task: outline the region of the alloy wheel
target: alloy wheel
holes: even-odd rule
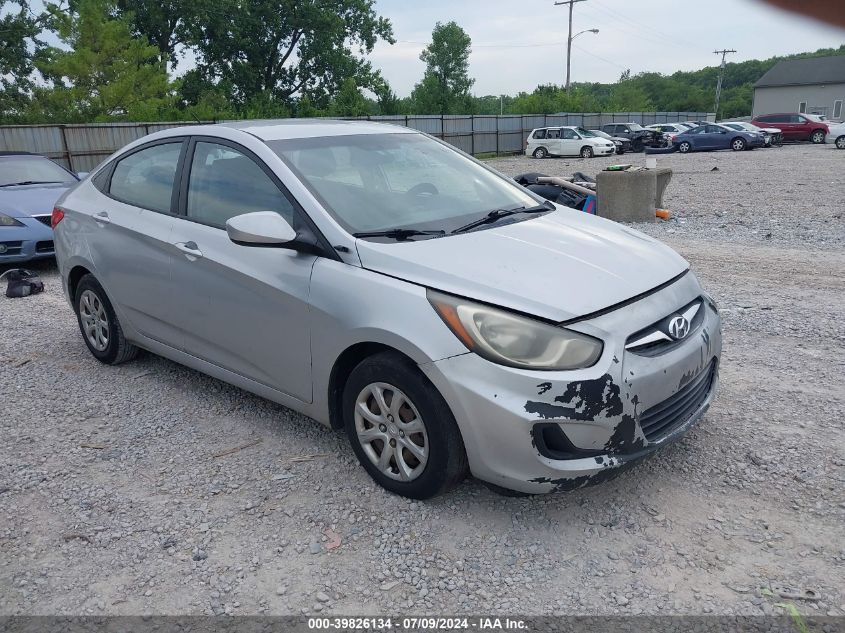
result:
[[[96,350],[102,352],[109,346],[109,326],[107,314],[103,303],[97,295],[91,290],[85,290],[81,295],[79,305],[79,313],[82,323],[84,333],[90,345]]]
[[[691,147],[690,143],[685,141],[680,144],[678,150],[682,153],[686,153],[690,151]]]
[[[740,151],[744,149],[745,147],[745,142],[741,139],[735,139],[732,143],[732,149],[735,151]]]
[[[415,480],[424,471],[429,455],[429,442],[425,424],[417,408],[406,394],[390,384],[379,382],[366,385],[355,400],[354,421],[357,438],[369,460],[387,477],[404,482]]]
[[[824,142],[824,138],[825,136],[823,132],[818,130],[817,131],[813,133],[811,141],[816,144],[820,144]]]

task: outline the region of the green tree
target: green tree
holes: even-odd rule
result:
[[[109,17],[111,7],[106,0],[79,0],[75,11],[67,11],[54,4],[47,4],[48,20],[65,48],[46,47],[36,61],[37,68],[53,87],[38,94],[43,115],[54,120],[92,120],[157,118],[157,111],[169,104],[171,88],[165,67],[159,60],[159,51],[144,38],[133,36],[127,19]]]
[[[273,100],[290,103],[296,97],[307,96],[320,107],[328,102],[329,96],[336,93],[345,79],[353,78],[359,86],[370,87],[378,76],[364,56],[371,52],[379,38],[394,43],[390,22],[376,14],[371,0],[197,0],[194,6],[196,17],[187,28],[187,44],[195,49],[198,55],[198,70],[208,83],[225,85],[236,105],[242,105],[262,94]]]
[[[346,117],[365,116],[369,114],[370,110],[368,102],[358,88],[353,78],[347,78],[343,83],[336,97],[333,99],[329,108],[329,115],[337,117]]]
[[[27,106],[32,88],[33,58],[34,51],[41,44],[37,38],[41,30],[37,20],[33,17],[25,0],[12,0],[8,2],[4,0],[0,4],[0,122],[17,120],[23,113]]]
[[[400,113],[400,101],[398,97],[385,79],[379,77],[373,85],[372,90],[375,95],[378,108],[378,114],[385,115],[395,115]]]
[[[177,63],[177,46],[185,44],[188,36],[187,25],[197,18],[192,0],[115,0],[116,17],[126,17],[132,27],[133,34],[144,37],[159,50],[159,60],[164,63],[168,62],[174,67]]]
[[[423,51],[420,56],[421,61],[426,62],[426,70],[421,82],[415,86],[412,96],[417,112],[424,114],[454,114],[470,112],[472,107],[472,100],[469,92],[475,80],[469,77],[469,57],[471,50],[471,38],[455,21],[444,24],[438,22],[433,30],[431,43]]]

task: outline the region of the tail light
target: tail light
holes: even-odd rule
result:
[[[677,135],[670,135],[670,141],[674,142],[677,137]]]
[[[51,227],[55,228],[64,217],[64,210],[59,207],[54,207],[51,216]]]

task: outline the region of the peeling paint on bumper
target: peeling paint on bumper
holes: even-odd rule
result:
[[[451,406],[462,432],[473,475],[498,486],[529,493],[567,491],[608,480],[665,446],[681,438],[706,412],[718,387],[718,363],[721,352],[721,325],[718,313],[705,301],[705,321],[679,345],[659,356],[645,357],[624,351],[626,337],[699,296],[702,290],[693,276],[614,313],[577,325],[580,330],[605,340],[604,354],[593,368],[564,372],[538,372],[499,366],[470,353],[420,366]],[[639,424],[640,415],[682,391],[685,385],[713,367],[714,375],[705,395],[697,400],[694,410],[686,409],[682,418],[670,424],[665,433],[648,440]],[[554,460],[540,453],[531,432],[536,423],[557,423],[578,454],[582,451],[588,456]]]

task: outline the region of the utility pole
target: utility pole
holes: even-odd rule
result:
[[[572,41],[573,7],[574,3],[584,1],[586,0],[563,0],[565,1],[555,2],[555,6],[565,5],[569,5],[569,22],[567,46],[567,57],[566,78],[565,89],[568,93],[570,87],[571,49]]]
[[[736,53],[737,51],[733,49],[725,49],[714,51],[714,54],[721,54],[722,58],[721,63],[716,90],[714,112],[718,118],[719,107],[724,74],[726,65],[725,58],[726,54],[731,53]]]

